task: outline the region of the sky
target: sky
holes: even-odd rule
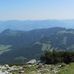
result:
[[[39,20],[46,19],[74,19],[74,0],[0,0],[0,20],[16,20],[14,19],[19,20],[34,20],[37,19],[35,20],[41,19]]]

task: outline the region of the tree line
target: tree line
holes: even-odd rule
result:
[[[74,62],[74,51],[58,51],[52,50],[54,51],[46,51],[48,50],[44,51],[40,58],[42,62],[46,63],[47,64],[51,64],[64,63],[69,64],[70,62]]]

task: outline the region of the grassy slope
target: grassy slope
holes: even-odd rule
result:
[[[74,74],[74,63],[70,63],[72,64],[67,65],[61,69],[59,73],[57,74]]]
[[[5,52],[10,50],[11,46],[12,45],[0,45],[0,54],[4,53]]]
[[[58,69],[57,66],[59,65],[55,66],[54,66],[42,68],[41,74],[74,74],[74,63],[70,63],[72,64],[66,65],[63,67]],[[36,66],[31,66],[30,68],[26,68],[25,70],[26,74],[40,74],[36,71],[38,71],[36,68]],[[49,69],[52,67],[54,69],[55,67],[56,71],[60,70],[59,73],[55,73]],[[48,69],[50,71],[45,70]]]

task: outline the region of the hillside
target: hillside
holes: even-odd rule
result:
[[[0,53],[0,63],[8,63],[12,62],[10,63],[15,63],[17,60],[18,62],[17,57],[20,61],[20,59],[19,57],[23,57],[22,58],[21,60],[26,59],[31,59],[35,58],[38,59],[43,51],[46,50],[50,50],[52,51],[53,49],[57,50],[61,51],[59,50],[74,51],[74,29],[69,29],[58,27],[53,27],[55,28],[40,29],[33,30],[29,31],[22,31],[7,29],[0,33],[0,45],[1,45],[5,46],[3,48],[7,47],[6,48],[6,51],[4,48],[2,52],[2,49],[0,49],[2,53],[1,55]],[[20,62],[19,60],[18,64]]]

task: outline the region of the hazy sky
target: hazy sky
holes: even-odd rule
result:
[[[74,19],[74,0],[0,0],[0,20],[10,20],[14,19],[12,20],[17,19],[22,19],[20,20],[25,19]]]

